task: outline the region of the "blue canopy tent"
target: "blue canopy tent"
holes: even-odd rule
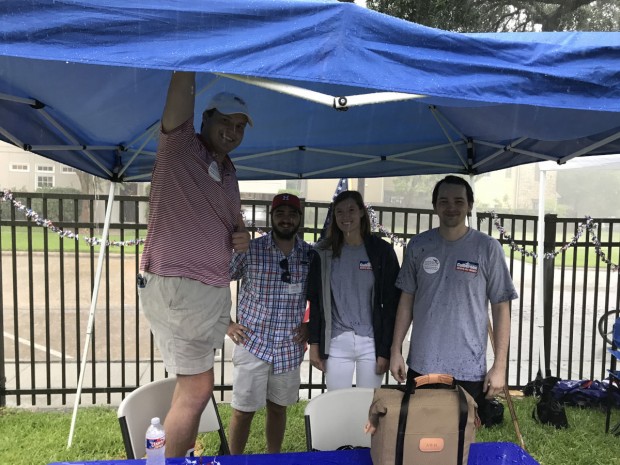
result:
[[[119,181],[149,181],[154,158],[159,120],[171,69],[199,71],[198,114],[213,93],[224,89],[239,93],[248,101],[255,124],[233,157],[241,179],[367,177],[439,173],[476,174],[542,160],[565,161],[576,156],[620,152],[620,33],[457,34],[426,28],[349,4],[332,1],[278,0],[212,0],[208,2],[151,0],[6,0],[0,3],[0,139],[104,178]]]
[[[159,122],[171,70],[198,71],[197,118],[212,94],[226,89],[246,98],[255,124],[232,156],[241,180],[395,176],[438,173],[476,174],[544,160],[565,162],[575,157],[620,153],[620,33],[458,34],[427,28],[370,11],[356,5],[326,0],[41,0],[5,0],[0,3],[0,139],[111,181],[149,181],[154,158]],[[94,290],[69,445],[72,438],[98,291],[98,283]],[[107,236],[114,190],[111,186],[103,237]],[[105,247],[100,248],[97,284],[100,276]]]

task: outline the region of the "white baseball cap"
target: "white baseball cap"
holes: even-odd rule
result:
[[[247,117],[249,125],[253,126],[252,118],[250,117],[247,105],[243,99],[236,95],[228,92],[222,92],[215,95],[211,100],[206,110],[217,109],[217,111],[225,115],[238,114],[242,114]]]

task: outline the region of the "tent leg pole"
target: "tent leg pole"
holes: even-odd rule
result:
[[[477,207],[476,209],[475,202],[471,212],[470,221],[469,227],[478,230]],[[472,190],[474,194],[474,200],[476,197],[476,182],[475,175],[471,174],[470,173],[469,178],[470,184],[472,188]]]
[[[100,245],[97,267],[92,296],[86,335],[82,356],[82,360],[76,395],[74,405],[69,435],[68,439],[67,448],[71,448],[74,433],[78,407],[80,402],[82,388],[89,349],[91,343],[94,320],[100,283],[106,250],[106,244],[108,240],[115,189],[115,183],[111,181],[104,225],[102,241]]]
[[[545,350],[544,332],[543,328],[544,324],[544,257],[545,211],[545,195],[546,171],[540,169],[539,174],[539,194],[538,217],[538,240],[536,264],[536,305],[532,312],[534,320],[535,327],[533,354],[539,356],[539,369],[545,378],[547,372]]]

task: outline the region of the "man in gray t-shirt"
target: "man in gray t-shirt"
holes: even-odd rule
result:
[[[401,351],[402,343],[413,321],[410,349],[407,361],[410,376],[432,373],[446,373],[452,375],[480,404],[502,391],[506,381],[506,368],[510,331],[510,312],[509,301],[518,298],[505,261],[503,249],[497,240],[466,225],[466,219],[473,206],[473,192],[467,181],[455,176],[448,176],[437,183],[433,192],[433,207],[440,220],[439,227],[418,235],[410,241],[396,285],[403,291],[399,302],[391,352],[390,372],[397,381],[406,382],[408,372]],[[493,318],[495,357],[492,367],[487,371],[486,362],[488,309],[490,303]]]

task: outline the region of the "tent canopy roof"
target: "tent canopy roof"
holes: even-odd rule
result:
[[[155,157],[159,123],[171,70],[198,71],[196,121],[210,97],[221,90],[237,93],[247,101],[255,123],[232,156],[240,179],[366,177],[440,173],[480,173],[543,160],[565,161],[576,156],[620,153],[620,33],[574,33],[457,34],[423,27],[351,4],[324,0],[212,0],[208,2],[153,0],[5,0],[0,5],[0,139],[109,180],[148,181]]]

